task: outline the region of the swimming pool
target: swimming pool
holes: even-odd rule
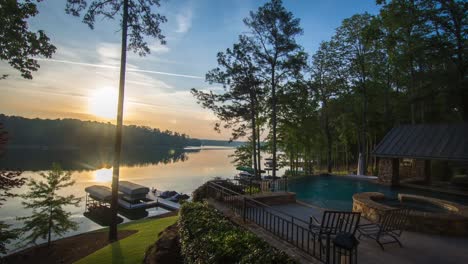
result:
[[[339,210],[351,210],[353,202],[352,198],[353,194],[363,192],[380,192],[391,198],[397,198],[398,193],[410,194],[427,196],[451,201],[463,204],[468,205],[468,198],[433,192],[401,187],[391,187],[378,184],[366,179],[361,179],[344,176],[303,176],[305,177],[289,178],[288,190],[296,193],[296,199],[325,208]]]

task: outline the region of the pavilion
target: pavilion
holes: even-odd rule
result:
[[[427,124],[403,125],[395,127],[389,131],[373,151],[373,155],[377,157],[378,161],[378,181],[383,184],[387,184],[393,186],[397,186],[404,182],[409,182],[420,183],[423,185],[442,185],[445,187],[456,187],[468,188],[467,174],[468,168],[468,123],[457,123],[455,124]],[[454,178],[458,178],[457,182]]]

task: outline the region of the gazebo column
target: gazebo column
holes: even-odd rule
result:
[[[424,163],[424,167],[425,183],[427,184],[431,184],[431,160],[425,160]]]
[[[399,168],[400,163],[398,158],[393,158],[392,161],[392,178],[391,185],[394,186],[398,186],[400,185],[400,181]]]

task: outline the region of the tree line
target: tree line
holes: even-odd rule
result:
[[[231,48],[217,54],[218,67],[208,72],[205,79],[209,82],[222,84],[225,89],[222,93],[192,89],[193,94],[202,106],[213,111],[219,119],[215,129],[232,129],[232,139],[247,136],[252,144],[237,151],[239,158],[247,158],[257,171],[261,170],[260,158],[260,141],[266,141],[275,167],[280,163],[289,165],[293,175],[302,171],[311,175],[316,167],[330,172],[338,170],[355,171],[362,175],[376,169],[376,162],[370,154],[373,148],[393,126],[401,124],[461,122],[468,122],[467,48],[468,2],[455,0],[376,0],[381,9],[377,15],[367,13],[357,14],[343,20],[330,39],[323,41],[314,53],[308,53],[297,43],[296,38],[303,33],[299,19],[286,9],[280,0],[271,0],[243,20],[247,30]],[[277,159],[278,148],[285,154]]]
[[[33,119],[15,116],[0,115],[0,123],[4,124],[4,129],[9,135],[8,146],[31,147],[68,148],[81,148],[104,149],[112,148],[114,143],[115,131],[115,125],[109,123],[105,123],[93,121],[83,121],[75,119],[58,119],[54,120],[37,118]],[[200,146],[200,140],[191,138],[187,135],[182,133],[174,132],[168,130],[162,131],[156,128],[152,128],[145,126],[128,125],[123,127],[123,146],[127,148],[151,148],[155,147],[180,148],[187,146]]]

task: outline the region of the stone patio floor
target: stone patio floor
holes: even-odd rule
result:
[[[468,263],[468,237],[452,237],[432,235],[425,234],[407,231],[404,231],[400,240],[404,248],[400,248],[397,243],[385,245],[385,251],[381,250],[380,246],[373,240],[362,238],[358,248],[358,263],[371,264],[377,263],[381,264],[408,263],[418,263],[431,264],[442,263],[446,264],[451,263]],[[323,209],[300,202],[288,204],[273,206],[273,208],[294,216],[308,222],[311,215],[321,220]],[[362,219],[360,223],[366,223],[366,219]]]

